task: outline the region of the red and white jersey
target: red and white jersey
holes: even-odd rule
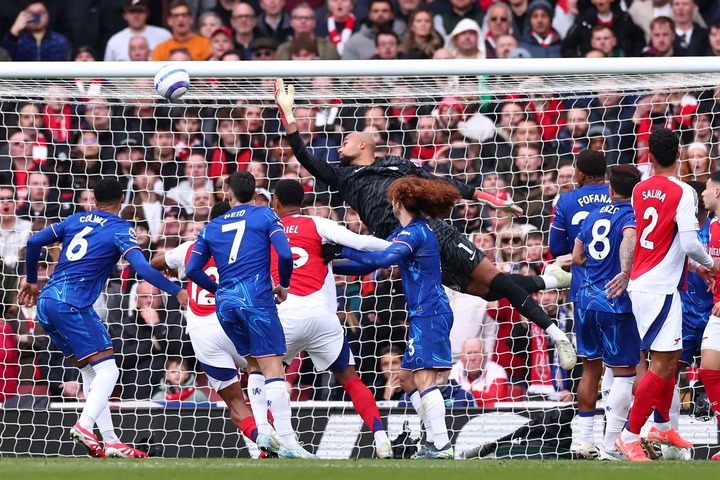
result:
[[[672,177],[655,175],[637,184],[634,189],[632,199],[637,225],[637,236],[635,250],[628,291],[633,291],[663,294],[671,294],[679,288],[683,288],[685,284],[687,258],[680,245],[678,232],[691,231],[695,232],[700,228],[696,216],[698,202],[696,192],[688,185]]]
[[[281,218],[293,255],[294,266],[287,300],[278,306],[278,312],[291,314],[299,309],[321,309],[335,314],[337,310],[337,299],[335,281],[331,266],[324,263],[322,255],[322,243],[334,243],[365,251],[381,251],[386,249],[391,243],[371,236],[356,234],[329,219],[316,216],[290,215]],[[274,283],[279,285],[279,274],[277,264],[277,253],[271,249],[271,271]]]
[[[720,221],[717,216],[711,220],[709,227],[709,233],[708,252],[714,261],[720,259]],[[713,297],[713,303],[717,303],[720,302],[720,282],[718,278],[715,283]]]
[[[187,331],[210,324],[217,324],[218,321],[215,310],[215,295],[200,287],[189,279],[187,279],[188,306],[187,315]],[[177,269],[181,277],[184,277],[184,271],[195,243],[194,241],[188,241],[165,253],[165,261],[169,268],[173,269]],[[204,272],[216,282],[220,281],[214,259],[211,258],[204,268]]]

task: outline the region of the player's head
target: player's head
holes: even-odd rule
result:
[[[425,214],[433,219],[448,213],[455,204],[461,197],[459,191],[452,185],[441,180],[432,180],[415,177],[403,177],[394,181],[390,186],[388,192],[388,198],[392,205],[395,217],[399,219],[403,209],[415,217]]]
[[[304,201],[305,191],[304,193],[304,188],[299,181],[291,179],[282,179],[276,184],[273,198],[272,207],[276,212],[285,207],[290,207],[301,208]]]
[[[121,204],[124,199],[123,189],[119,181],[113,178],[103,178],[96,183],[93,189],[95,203],[97,208],[113,206]]]
[[[702,198],[703,194],[706,189],[706,183],[697,181],[688,181],[687,184],[695,190],[698,199]],[[704,205],[704,203],[699,201],[698,204],[698,209],[697,214],[698,218],[702,218],[703,216],[707,216],[707,210]]]
[[[702,194],[702,202],[706,210],[714,212],[716,215],[720,214],[719,208],[720,204],[720,171],[717,171],[710,173],[704,192]]]
[[[234,201],[241,204],[248,203],[253,200],[255,195],[256,181],[254,177],[251,173],[244,171],[236,171],[229,176],[225,181],[229,188]]]
[[[611,196],[626,199],[631,197],[634,188],[641,180],[641,173],[634,165],[618,165],[609,170],[609,174],[610,188]]]
[[[230,203],[224,200],[216,203],[212,208],[210,214],[210,221],[228,212],[231,208]]]
[[[575,180],[580,186],[592,182],[603,182],[607,171],[607,163],[603,152],[595,150],[586,149],[580,152],[577,156],[576,161]]]
[[[679,137],[671,130],[667,128],[659,128],[652,132],[649,139],[649,151],[653,161],[662,167],[670,167],[676,163],[679,153]]]
[[[373,161],[376,148],[376,145],[372,135],[367,132],[353,132],[346,135],[339,150],[340,163],[345,166],[355,164],[356,160],[361,159]]]

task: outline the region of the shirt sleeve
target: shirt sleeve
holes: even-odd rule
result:
[[[165,253],[165,262],[170,269],[180,269],[185,267],[185,260],[190,249],[195,242],[191,241],[186,241],[177,247],[170,250]]]
[[[115,245],[124,257],[127,253],[127,252],[133,249],[140,249],[137,235],[134,228],[128,223],[119,226],[115,234]]]
[[[624,230],[627,228],[636,228],[636,221],[635,216],[633,211],[629,211],[627,212],[626,212],[621,220],[620,225],[621,229]]]
[[[266,213],[268,233],[268,237],[272,237],[273,235],[279,231],[284,232],[284,228],[282,223],[280,219],[270,208],[266,208]]]
[[[584,244],[586,243],[587,232],[589,228],[589,222],[585,221],[587,222],[583,222],[583,225],[582,225],[577,237],[576,240],[579,241]]]
[[[333,221],[322,217],[312,217],[314,221],[319,235],[325,241],[363,251],[384,251],[390,244],[391,242],[368,235],[362,235],[355,233]]]
[[[422,231],[416,228],[409,229],[405,228],[400,231],[393,239],[393,244],[406,245],[412,253],[424,242],[425,232]]]
[[[687,185],[683,184],[682,187],[682,194],[677,209],[675,218],[678,228],[678,232],[689,231],[695,231],[699,230],[699,224],[697,218],[698,200],[696,191]]]

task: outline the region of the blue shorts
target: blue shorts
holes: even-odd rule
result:
[[[411,317],[409,327],[407,344],[401,365],[401,369],[413,371],[427,369],[449,369],[453,366],[450,338],[450,332],[453,322],[453,314],[447,314],[429,317]]]
[[[692,366],[695,357],[700,355],[702,339],[704,331],[708,323],[710,314],[703,318],[699,318],[695,315],[689,315],[684,311],[683,316],[682,334],[683,336],[683,349],[679,361]]]
[[[112,343],[106,327],[92,306],[81,308],[76,307],[52,298],[40,298],[37,307],[37,316],[38,320],[52,341],[62,352],[67,357],[74,356],[78,362],[92,355],[112,348]]]
[[[583,317],[582,334],[584,346],[587,352],[592,352],[593,356],[586,356],[589,360],[602,359],[604,364],[610,367],[635,367],[640,361],[640,339],[634,315],[630,313],[612,313],[594,310],[585,310]],[[580,344],[580,330],[578,336],[578,344]]]
[[[284,332],[275,305],[269,307],[257,306],[234,307],[217,311],[218,318],[223,329],[235,346],[238,353],[244,357],[250,355],[254,357],[283,356],[287,353]]]

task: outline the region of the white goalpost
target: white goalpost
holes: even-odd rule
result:
[[[371,233],[343,199],[296,162],[279,121],[272,94],[275,77],[295,85],[296,119],[302,137],[317,156],[335,163],[344,133],[362,130],[373,134],[380,155],[402,155],[434,175],[453,178],[522,205],[526,215],[516,219],[469,202],[459,203],[448,220],[505,272],[538,276],[552,260],[546,243],[557,196],[573,189],[573,155],[586,148],[604,151],[609,165],[634,163],[647,175],[647,138],[654,127],[669,126],[681,135],[681,180],[705,181],[720,158],[720,60],[713,57],[652,58],[352,61],[178,62],[190,74],[190,89],[180,100],[169,103],[154,91],[152,78],[165,63],[145,62],[5,63],[0,74],[0,313],[0,456],[82,455],[67,435],[83,404],[79,374],[50,342],[35,319],[34,309],[17,306],[16,292],[25,275],[24,246],[29,234],[74,213],[90,209],[93,183],[106,175],[120,179],[127,197],[121,215],[135,225],[148,258],[196,237],[207,221],[211,206],[224,197],[222,180],[235,170],[250,170],[257,179],[257,202],[267,202],[278,179],[299,179],[306,191],[305,213],[328,217],[359,233]],[[439,385],[446,399],[447,421],[456,452],[514,458],[569,458],[577,439],[573,434],[573,402],[580,371],[562,372],[549,339],[504,302],[489,302],[448,289],[455,317],[452,338],[453,355],[459,363]],[[121,374],[110,404],[120,439],[163,457],[257,457],[258,451],[231,423],[223,402],[209,387],[190,345],[182,312],[174,302],[146,285],[121,261],[95,307],[109,328]],[[361,278],[337,276],[338,314],[347,332],[361,378],[373,390],[391,439],[424,435],[409,399],[403,398],[397,375],[408,321],[398,273],[390,268]],[[287,379],[299,438],[322,458],[371,457],[373,438],[339,385],[302,355],[288,366]],[[695,416],[696,374],[691,366],[681,377],[681,434],[695,443],[699,459],[720,445],[717,422]],[[566,291],[548,290],[533,297],[572,338],[573,312]],[[55,245],[42,253],[40,282],[51,273],[60,251]],[[604,435],[601,400],[594,423],[597,441]],[[469,350],[473,340],[480,339],[480,353]]]

